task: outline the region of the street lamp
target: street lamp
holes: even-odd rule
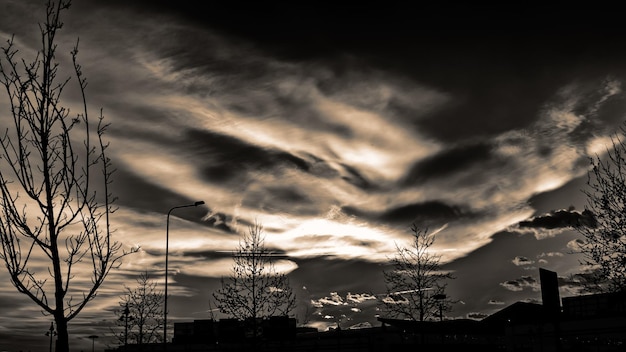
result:
[[[92,339],[92,352],[94,352],[95,346],[95,339],[99,338],[98,337],[97,335],[91,335],[87,337],[91,339]]]
[[[120,318],[119,321],[124,321],[125,325],[124,342],[124,346],[127,346],[128,342],[128,323],[129,319],[133,321],[133,317],[129,317],[130,313],[128,303],[126,303],[125,308],[123,312],[123,314]],[[139,341],[140,344],[143,341]]]
[[[191,204],[177,206],[173,207],[169,210],[167,214],[166,227],[166,242],[165,265],[165,273],[164,312],[164,328],[163,337],[164,351],[168,350],[167,349],[167,317],[168,285],[168,262],[169,240],[169,221],[171,212],[176,209],[190,207],[195,207],[206,203],[203,201],[196,201],[195,203]]]
[[[49,351],[52,352],[52,346],[53,336],[56,336],[57,334],[57,333],[54,328],[54,322],[51,322],[50,328],[48,330],[45,334],[45,335],[50,337]]]
[[[439,308],[439,317],[440,321],[443,321],[443,302],[447,297],[445,294],[441,293],[437,294],[436,294],[432,297],[436,300],[437,300]]]

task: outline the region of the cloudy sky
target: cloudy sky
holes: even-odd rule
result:
[[[90,347],[89,334],[102,336],[95,344],[102,349],[124,285],[132,285],[140,272],[148,270],[158,282],[163,283],[166,214],[170,208],[203,199],[205,206],[174,210],[170,225],[170,321],[189,321],[210,317],[209,297],[232,266],[228,253],[237,247],[239,236],[256,220],[265,227],[267,245],[285,257],[277,265],[288,274],[300,302],[296,317],[318,328],[376,323],[377,306],[385,290],[382,273],[397,246],[410,240],[409,226],[414,222],[437,232],[434,248],[456,278],[449,283],[449,296],[457,301],[449,317],[480,318],[519,300],[540,301],[538,267],[556,271],[562,278],[561,296],[576,294],[576,286],[566,278],[580,270],[577,257],[569,252],[579,235],[568,227],[585,207],[584,189],[590,156],[603,152],[626,111],[623,89],[626,65],[622,30],[614,11],[558,8],[499,8],[485,5],[407,6],[395,2],[364,6],[232,2],[200,8],[193,1],[79,1],[67,12],[57,55],[62,66],[70,63],[69,51],[80,36],[79,59],[89,83],[86,94],[94,115],[101,107],[110,127],[111,156],[117,169],[114,190],[119,199],[113,219],[117,238],[126,249],[139,245],[140,252],[126,258],[120,270],[112,272],[97,298],[70,325],[72,345]],[[10,285],[4,268],[0,273],[0,349],[38,350],[48,345],[45,333],[51,321]],[[24,57],[38,50],[38,23],[44,19],[43,1],[0,0],[0,36],[3,42],[13,34]],[[1,93],[0,122],[4,125],[8,116],[6,95]],[[78,112],[79,102],[70,90],[64,103]]]

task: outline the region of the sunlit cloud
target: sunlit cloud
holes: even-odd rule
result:
[[[331,292],[329,296],[321,298],[317,300],[311,300],[311,304],[315,307],[319,307],[320,308],[326,305],[332,305],[334,306],[345,305],[347,304],[341,296],[336,292]]]
[[[347,302],[354,303],[359,304],[357,303],[362,303],[366,301],[374,300],[378,299],[374,296],[369,294],[363,293],[365,294],[356,294],[348,293],[346,297]]]
[[[584,246],[585,246],[585,242],[583,240],[579,239],[576,239],[572,240],[567,243],[567,248],[572,251],[576,253],[582,251]]]
[[[516,256],[512,261],[513,264],[517,266],[525,266],[530,265],[534,263],[534,261],[529,259],[529,258],[522,256]]]
[[[466,315],[467,319],[476,320],[481,320],[489,316],[488,314],[479,312],[471,312]]]

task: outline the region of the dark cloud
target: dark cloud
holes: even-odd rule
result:
[[[470,217],[475,215],[463,209],[459,206],[453,205],[449,205],[437,200],[405,205],[390,209],[381,213],[375,213],[364,211],[352,206],[347,206],[342,209],[346,214],[388,223],[401,224],[407,225],[414,222],[419,224],[432,223],[443,223],[460,219],[466,217]]]
[[[212,182],[228,184],[240,182],[247,179],[247,174],[251,171],[266,171],[271,170],[276,171],[281,167],[296,168],[307,172],[310,167],[308,162],[294,155],[278,150],[263,148],[233,137],[209,131],[190,130],[186,133],[188,142],[186,147],[192,150],[204,165],[203,170],[205,178]]]
[[[281,187],[268,187],[267,190],[268,192],[273,194],[278,200],[279,202],[290,203],[297,203],[306,202],[310,201],[306,195],[301,193],[298,189],[293,188]]]
[[[534,195],[527,200],[528,205],[535,209],[537,214],[548,213],[552,212],[556,209],[562,208],[563,204],[570,204],[569,210],[573,210],[577,208],[583,208],[587,201],[586,195],[580,190],[586,187],[587,177],[586,173],[583,175],[572,179],[563,185],[561,187]],[[590,166],[588,157],[583,167],[587,168]]]
[[[126,99],[111,99],[107,101],[107,105],[103,113],[106,115],[119,116],[124,119],[119,123],[112,123],[108,130],[111,135],[131,139],[134,141],[144,141],[159,144],[172,145],[180,142],[164,133],[155,134],[153,130],[142,128],[136,128],[145,124],[153,126],[161,126],[171,124],[171,111],[164,110],[162,107],[156,107],[152,105],[143,105],[136,101],[129,101]],[[129,128],[127,122],[132,121],[133,128]],[[119,91],[121,88],[115,87],[110,89]],[[101,94],[107,94],[106,91]]]
[[[552,229],[565,228],[574,228],[583,226],[590,227],[597,227],[597,221],[592,212],[586,209],[581,213],[572,209],[567,210],[559,210],[543,216],[535,217],[529,220],[521,221],[519,224],[520,227]]]
[[[411,167],[404,180],[403,183],[407,185],[412,185],[420,183],[433,178],[445,177],[466,169],[480,162],[484,162],[493,158],[492,151],[492,144],[482,141],[474,143],[456,145],[425,159],[418,162]]]
[[[348,174],[341,177],[346,181],[362,189],[366,190],[375,191],[378,187],[372,183],[355,168],[350,166],[346,164],[341,165]]]
[[[159,212],[165,214],[173,206],[183,204],[192,204],[199,199],[191,199],[154,184],[123,168],[118,168],[114,175],[114,182],[112,185],[114,192],[118,197],[117,205],[121,206],[125,206],[143,211]],[[180,217],[193,221],[196,221],[206,213],[205,205],[180,214]],[[154,226],[154,224],[146,223],[141,226]]]
[[[17,300],[14,295],[7,295],[3,293],[0,296],[0,308],[3,312],[7,312],[11,310],[17,310],[23,307],[27,307],[31,305],[30,301],[26,299],[26,296],[21,296]],[[14,287],[10,287],[11,289]],[[9,285],[6,286],[9,287]]]
[[[440,201],[429,201],[423,203],[411,204],[395,208],[387,211],[380,216],[380,220],[397,223],[423,222],[427,220],[436,221],[438,220],[443,222],[460,219],[459,218],[467,215],[460,207],[452,205],[448,205]]]
[[[551,89],[546,89],[543,83],[533,85],[514,73],[515,68],[509,67],[486,68],[479,62],[482,58],[477,58],[474,65],[463,64],[464,72],[459,74],[465,81],[452,83],[457,86],[450,94],[456,98],[456,102],[417,123],[416,129],[436,138],[448,142],[453,142],[473,136],[492,136],[507,131],[526,127],[534,121],[541,106],[545,101],[546,93],[553,91],[557,84],[551,84]],[[512,79],[501,81],[497,76],[505,76]],[[477,82],[474,86],[469,86],[469,81]],[[455,72],[458,68],[451,68],[452,62],[448,68]],[[437,85],[441,84],[438,80],[432,79]],[[450,72],[450,77],[454,77],[454,72]],[[545,88],[537,90],[537,86]]]
[[[318,204],[310,199],[303,191],[295,187],[279,186],[268,186],[252,190],[247,189],[242,205],[272,213],[291,213],[301,215],[317,215],[320,209]]]

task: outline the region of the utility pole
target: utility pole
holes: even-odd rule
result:
[[[95,346],[95,339],[99,338],[98,337],[97,335],[91,335],[87,337],[91,339],[92,339],[92,352],[94,352]]]
[[[125,328],[124,341],[124,346],[126,347],[128,343],[128,326],[129,314],[130,312],[128,307],[128,303],[126,303],[124,311]]]
[[[49,352],[52,352],[52,346],[53,336],[56,336],[57,334],[54,327],[54,322],[51,322],[50,328],[48,330],[45,334],[45,335],[50,337],[49,350]]]

